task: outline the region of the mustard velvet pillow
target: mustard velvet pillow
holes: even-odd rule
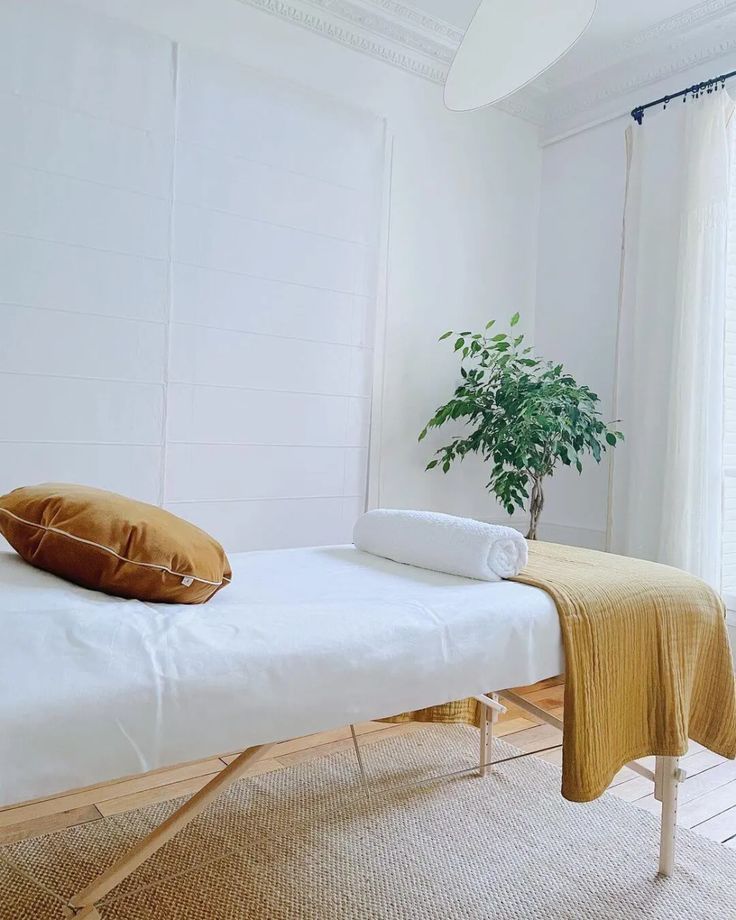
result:
[[[197,604],[206,602],[232,578],[229,562],[220,544],[199,528],[160,508],[110,492],[79,485],[52,483],[17,489],[0,498],[0,532],[21,557],[32,565],[82,586],[122,597],[154,602]]]

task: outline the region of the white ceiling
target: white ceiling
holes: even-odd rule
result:
[[[580,124],[625,111],[650,97],[653,86],[663,81],[675,91],[681,88],[682,73],[702,68],[702,79],[724,69],[736,56],[736,0],[600,0],[591,27],[566,57],[532,83],[498,106],[544,127],[549,137],[558,127],[566,131],[575,120]],[[270,13],[428,80],[441,85],[464,32],[480,0],[240,0]]]
[[[711,0],[706,4],[697,4],[692,0],[598,0],[598,5],[592,22],[587,32],[569,55],[570,61],[579,62],[605,51],[609,53],[627,42],[636,41],[640,34],[696,6],[708,6],[711,11],[720,11],[731,5],[723,0]],[[445,21],[464,32],[481,0],[404,0],[406,6],[418,10]],[[497,0],[502,4],[514,0]]]
[[[415,7],[438,19],[442,19],[456,27],[465,30],[479,4],[479,0],[407,0],[406,5]]]
[[[662,20],[682,12],[693,5],[693,0],[598,0],[598,8],[588,34],[593,41],[621,41]],[[427,13],[432,16],[450,23],[460,29],[466,29],[481,0],[405,0],[405,5]],[[511,0],[497,0],[503,3]]]

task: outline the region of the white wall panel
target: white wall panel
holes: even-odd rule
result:
[[[361,496],[365,495],[367,484],[368,458],[368,447],[362,448],[347,449],[344,454],[343,495],[348,496]]]
[[[0,302],[94,314],[102,314],[164,322],[168,296],[167,283],[167,264],[163,261],[14,236],[0,235]]]
[[[199,143],[218,151],[245,158],[285,172],[291,172],[355,189],[372,190],[375,166],[375,145],[378,120],[336,100],[305,91],[222,58],[189,52],[180,79],[181,90],[178,134],[182,141]]]
[[[0,375],[0,389],[5,397],[0,402],[0,442],[47,442],[45,452],[53,455],[56,445],[66,442],[160,445],[163,414],[163,386],[155,384],[137,384],[109,381],[29,375]]]
[[[180,262],[233,272],[354,294],[368,294],[369,278],[365,259],[366,247],[362,244],[293,229],[183,203],[176,205],[175,259]]]
[[[166,500],[201,524],[210,524],[230,548],[300,545],[349,539],[354,516],[364,506],[373,360],[372,341],[384,128],[377,119],[222,61],[183,50],[180,60],[174,222],[173,313],[170,368]]]
[[[169,437],[171,442],[218,444],[305,446],[368,446],[370,401],[364,398],[285,392],[170,384],[168,409]]]
[[[162,259],[167,257],[169,208],[165,199],[141,195],[91,182],[4,164],[0,186],[0,232]]]
[[[31,309],[4,304],[0,306],[4,335],[0,337],[0,370],[29,374],[58,375],[153,382],[163,380],[165,349],[165,335],[163,325],[90,315]]]
[[[344,494],[345,476],[345,452],[339,448],[316,447],[245,446],[176,444],[169,447],[167,495],[168,501],[205,500],[228,501],[273,498],[337,497]]]
[[[365,350],[348,346],[181,325],[175,325],[172,331],[172,353],[171,380],[177,382],[311,393],[361,395],[359,375],[351,373],[351,367],[356,364]]]
[[[97,182],[159,197],[169,184],[171,164],[171,142],[168,134],[145,131],[131,131],[129,127],[26,97],[0,94],[0,161]]]
[[[373,321],[384,138],[382,121],[348,107],[57,1],[0,0],[0,287],[0,491],[39,479],[80,481],[161,503],[201,524],[234,550],[349,540],[353,522],[365,502],[373,354]]]
[[[331,545],[351,542],[354,521],[363,510],[364,502],[362,498],[328,498],[281,501],[272,500],[239,502],[175,504],[167,505],[168,510],[189,520],[208,532],[217,534],[224,545],[241,551],[317,545]]]
[[[348,344],[366,344],[365,318],[372,303],[367,297],[303,286],[282,281],[259,278],[180,264],[175,264],[173,279],[177,321],[234,330]]]
[[[177,159],[177,180],[178,194],[181,201],[248,217],[261,221],[365,243],[370,229],[365,211],[371,204],[360,191],[325,181],[316,181],[311,177],[219,152],[196,144],[181,143]]]
[[[0,491],[43,480],[84,482],[156,502],[160,499],[163,445],[168,260],[174,114],[172,45],[164,39],[50,0],[1,0],[0,11],[0,279]]]
[[[159,131],[172,120],[171,42],[162,37],[101,16],[93,16],[73,5],[51,0],[3,0],[0,10],[0,90],[52,103],[70,111],[79,111],[140,130]]]
[[[4,444],[0,445],[3,460],[0,466],[0,495],[21,485],[48,482],[74,482],[118,492],[143,501],[157,503],[159,494],[160,447],[56,444],[50,447],[24,443]]]

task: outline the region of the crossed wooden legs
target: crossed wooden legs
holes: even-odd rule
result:
[[[265,755],[275,745],[266,744],[249,748],[241,754],[159,826],[139,842],[127,853],[86,887],[72,897],[64,911],[65,917],[75,920],[101,920],[96,905],[111,891],[121,883],[177,833],[185,827],[228,787],[244,775],[252,764]]]
[[[86,887],[71,898],[64,910],[64,916],[70,920],[102,920],[96,905],[175,835],[186,826],[229,786],[243,776],[253,764],[273,748],[275,744],[264,744],[247,749],[159,826]],[[655,775],[637,764],[638,771],[655,780],[655,796],[662,804],[659,867],[659,874],[670,877],[674,867],[678,784],[684,777],[678,757],[657,757]],[[494,693],[491,697],[476,697],[482,703],[479,770],[484,776],[491,757],[493,726],[499,712],[506,711]],[[534,710],[533,714],[561,727],[561,723],[531,703],[523,707]],[[502,695],[516,703],[521,701],[518,695],[505,691]]]

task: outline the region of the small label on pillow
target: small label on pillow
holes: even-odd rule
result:
[[[194,578],[190,576],[185,576],[187,577],[182,578],[182,585],[186,587],[188,587],[192,585],[194,580]]]

